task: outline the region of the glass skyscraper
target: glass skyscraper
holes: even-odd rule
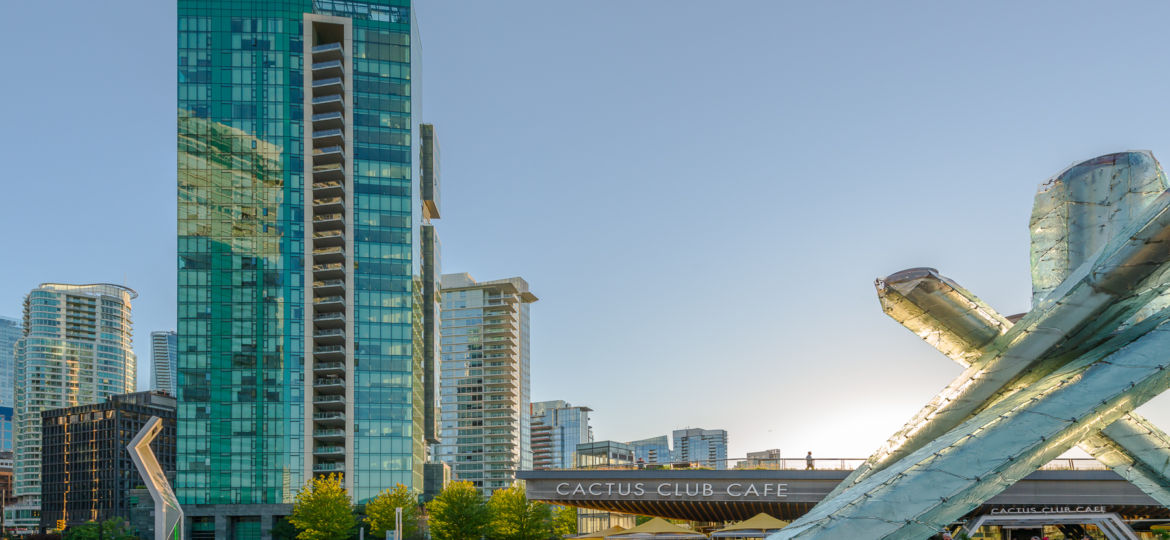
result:
[[[529,307],[537,299],[524,279],[517,277],[477,283],[469,274],[442,274],[441,377],[441,414],[439,458],[451,466],[454,480],[471,482],[484,494],[511,486],[515,480],[515,471],[531,469],[529,376],[530,370],[529,331]]]
[[[673,431],[674,453],[674,460],[678,462],[686,462],[699,463],[705,466],[721,470],[727,468],[727,432],[723,430],[709,430],[698,428],[689,428]]]
[[[530,442],[533,456],[532,469],[570,469],[575,467],[577,445],[593,442],[592,430],[589,424],[589,413],[592,409],[581,406],[573,406],[562,400],[531,402],[531,435]]]
[[[0,316],[0,407],[12,408],[14,404],[14,369],[15,345],[22,333],[22,328],[20,320]]]
[[[192,519],[192,536],[247,537],[267,534],[276,505],[288,505],[310,475],[337,473],[356,503],[398,483],[421,491],[424,459],[424,391],[421,265],[426,255],[418,238],[425,202],[413,183],[417,138],[413,136],[411,77],[414,27],[409,0],[179,0],[178,5],[178,252],[178,409],[177,493]]]
[[[153,379],[153,389],[165,392],[172,396],[176,396],[176,379],[177,333],[173,331],[156,331],[151,333],[151,351]]]
[[[14,494],[20,499],[17,505],[6,508],[6,524],[25,530],[37,530],[41,494],[41,412],[45,410],[98,403],[113,395],[134,392],[136,384],[136,359],[132,346],[131,300],[137,296],[134,291],[123,286],[108,284],[80,285],[45,283],[30,292],[25,300],[23,333],[15,347]]]

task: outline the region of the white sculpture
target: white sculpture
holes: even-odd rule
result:
[[[153,499],[155,508],[155,540],[183,540],[183,513],[162,468],[150,447],[151,443],[163,429],[162,419],[152,416],[127,447],[130,454]]]

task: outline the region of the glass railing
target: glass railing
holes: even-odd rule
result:
[[[344,470],[344,463],[322,463],[320,464],[315,464],[313,467],[314,472],[321,472],[340,471]]]
[[[312,114],[312,121],[316,122],[319,121],[333,120],[334,119],[341,120],[344,118],[342,112],[325,112],[325,113]]]
[[[344,437],[345,433],[344,429],[318,429],[313,432],[313,436],[324,437]]]
[[[339,337],[344,337],[344,330],[338,329],[330,329],[328,330],[323,330],[317,331],[313,333],[314,338]]]
[[[312,47],[311,51],[313,54],[336,51],[340,52],[342,48],[340,43],[329,43],[327,44],[323,44]]]
[[[315,420],[331,420],[344,419],[344,413],[340,412],[324,412],[320,413],[314,413],[313,418]]]
[[[344,369],[345,365],[343,362],[330,362],[326,363],[314,363],[314,370],[331,370]]]
[[[342,96],[339,94],[332,94],[328,95],[315,97],[312,100],[312,104],[316,105],[342,101]]]
[[[343,150],[341,146],[335,146],[331,146],[313,149],[313,155],[318,155],[336,153],[341,153]]]
[[[314,317],[314,321],[324,322],[334,320],[339,320],[343,321],[345,317],[343,313],[328,313],[324,314],[319,314]]]
[[[312,70],[321,70],[337,68],[338,69],[342,68],[342,62],[339,60],[328,60],[330,61],[318,62],[312,64]]]
[[[332,246],[334,247],[316,248],[311,252],[315,255],[344,254],[344,248],[340,246]]]
[[[321,446],[314,448],[314,454],[340,454],[344,452],[344,446]]]
[[[339,213],[331,213],[329,214],[324,214],[314,215],[313,220],[315,222],[337,220],[343,219],[343,214]]]
[[[341,385],[345,385],[345,380],[341,378],[318,378],[314,380],[314,384],[322,386]]]
[[[338,137],[342,136],[343,134],[341,129],[330,129],[326,130],[317,130],[313,131],[313,138]]]
[[[345,285],[345,280],[335,279],[333,280],[319,280],[313,281],[313,287],[336,287]]]
[[[342,204],[344,200],[342,197],[327,197],[329,198],[314,199],[313,202],[314,205],[321,205]]]
[[[342,84],[342,79],[338,77],[333,77],[331,78],[312,80],[312,86],[316,87],[334,85],[338,85]]]
[[[327,395],[329,396],[318,396],[314,398],[313,402],[316,403],[345,402],[345,396]]]
[[[344,302],[344,296],[328,296],[324,297],[314,298],[314,304],[331,303],[335,303]]]

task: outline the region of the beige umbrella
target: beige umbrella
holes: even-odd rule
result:
[[[610,535],[607,540],[706,540],[706,536],[702,534],[676,525],[656,517],[647,522],[620,533]]]
[[[711,538],[763,538],[788,525],[789,522],[777,519],[765,513],[760,513],[755,516],[746,520],[730,525],[712,533]]]
[[[605,540],[608,536],[622,532],[627,530],[624,527],[616,525],[593,533],[588,533],[572,536],[567,536],[566,539],[587,540]]]

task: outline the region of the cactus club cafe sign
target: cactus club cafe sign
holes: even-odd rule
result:
[[[734,482],[713,484],[708,482],[668,482],[561,482],[554,487],[557,495],[568,497],[578,496],[585,497],[609,496],[658,499],[702,497],[767,499],[788,497],[788,484],[771,482]]]

